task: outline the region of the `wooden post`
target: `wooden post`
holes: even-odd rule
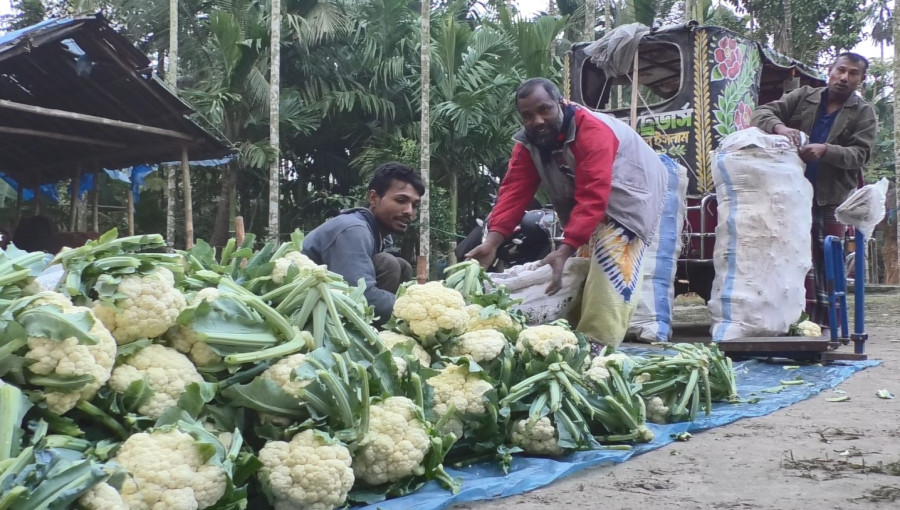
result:
[[[419,255],[417,259],[417,280],[420,285],[428,280],[430,256],[430,111],[430,58],[431,54],[430,33],[430,2],[421,2],[420,43],[421,102],[420,107],[421,114],[420,123],[420,171],[425,190],[420,203],[420,225]]]
[[[268,240],[278,242],[280,238],[280,219],[279,215],[280,193],[280,133],[279,129],[280,109],[280,76],[281,4],[281,0],[270,0],[271,11],[270,70],[269,110],[270,114],[269,125],[269,141],[271,149],[275,156],[269,168],[268,235]]]
[[[187,146],[182,146],[182,172],[183,184],[185,224],[185,249],[190,249],[194,243],[194,231],[192,215],[192,206],[191,189],[190,174],[188,150]]]
[[[129,236],[133,236],[135,232],[134,225],[134,203],[133,188],[130,188],[127,193],[127,199],[126,203],[127,217],[128,230]]]
[[[245,239],[245,230],[243,218],[242,216],[236,216],[234,220],[235,241],[237,246],[241,246]]]
[[[80,185],[81,165],[77,165],[75,177],[71,178],[71,184],[72,190],[70,200],[70,214],[69,231],[75,231],[76,227],[77,213],[77,204]]]
[[[95,170],[93,174],[93,178],[92,195],[91,199],[92,203],[92,232],[99,233],[99,181],[100,171]]]
[[[636,49],[634,57],[632,80],[631,100],[630,111],[630,125],[632,129],[636,129],[638,120],[637,115],[637,104],[639,96],[638,94],[639,76],[639,50]]]

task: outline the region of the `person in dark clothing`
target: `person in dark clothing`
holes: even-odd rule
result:
[[[382,323],[392,314],[396,292],[400,285],[412,277],[412,268],[409,262],[384,251],[391,243],[391,235],[405,232],[409,224],[415,217],[420,200],[425,191],[424,184],[416,172],[403,164],[393,162],[379,165],[369,185],[367,208],[355,208],[346,210],[308,233],[303,242],[303,253],[317,264],[324,264],[332,271],[343,276],[350,285],[356,285],[362,277],[366,287],[365,296]]]
[[[828,326],[828,305],[824,259],[824,238],[830,234],[843,238],[845,227],[834,218],[835,209],[862,183],[861,171],[871,155],[877,132],[877,123],[874,108],[855,93],[865,78],[868,62],[864,57],[850,52],[839,54],[830,68],[826,87],[816,88],[805,86],[788,93],[780,99],[758,107],[751,116],[751,123],[766,132],[786,136],[798,149],[799,156],[806,164],[805,175],[815,189],[812,210],[812,252],[813,268],[807,276],[807,313],[812,321],[824,326]],[[801,133],[808,135],[808,143],[803,143]]]
[[[57,233],[57,228],[48,217],[41,215],[37,215],[20,219],[13,236],[13,244],[19,249],[31,252],[38,251],[42,251],[50,253],[56,253],[56,246],[54,238]]]

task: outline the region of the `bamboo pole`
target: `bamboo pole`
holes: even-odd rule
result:
[[[241,246],[245,239],[245,228],[243,218],[242,216],[236,216],[234,220],[235,237],[235,241],[237,246]]]
[[[99,233],[99,178],[100,172],[96,169],[93,174],[92,197],[91,196],[92,204],[92,232]]]
[[[75,231],[77,216],[77,204],[81,172],[81,165],[77,165],[75,177],[71,178],[71,184],[72,190],[70,200],[70,206],[69,215],[70,213],[69,231]]]
[[[147,134],[151,134],[189,141],[194,141],[195,137],[191,135],[172,130],[154,127],[96,116],[30,105],[0,99],[0,108],[25,112],[31,114],[54,118],[71,120],[141,132]]]
[[[173,92],[177,92],[178,45],[178,0],[169,0],[169,51],[168,66],[165,74],[166,82]],[[176,165],[167,165],[166,210],[166,238],[168,247],[170,251],[174,250],[175,234],[175,216],[177,197]]]
[[[639,49],[636,48],[634,58],[633,71],[630,112],[630,125],[632,129],[636,129],[638,120],[637,115],[637,106],[639,95],[638,96],[639,74]]]
[[[0,133],[6,134],[30,136],[49,139],[78,143],[102,146],[113,148],[122,149],[127,148],[127,145],[103,140],[79,136],[56,133],[45,131],[31,129],[0,126]]]
[[[275,155],[269,169],[268,237],[270,241],[278,242],[280,238],[280,219],[279,214],[280,192],[280,133],[279,129],[280,109],[280,63],[281,17],[281,0],[271,0],[270,78],[269,101],[270,99],[269,140],[270,146]]]
[[[421,82],[420,158],[421,175],[425,190],[420,203],[420,229],[419,252],[416,271],[418,284],[425,283],[428,279],[430,256],[430,129],[430,54],[431,50],[430,39],[430,2],[421,2],[420,50]]]
[[[194,243],[194,231],[192,213],[192,198],[190,176],[189,158],[187,145],[182,148],[182,156],[181,160],[182,166],[183,190],[184,197],[185,249],[190,249]]]
[[[128,231],[128,236],[133,236],[135,232],[134,225],[134,201],[133,188],[128,190],[126,201],[126,212]]]

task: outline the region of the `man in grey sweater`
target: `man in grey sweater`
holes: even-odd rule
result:
[[[369,185],[368,198],[369,206],[345,210],[308,233],[303,242],[303,253],[318,264],[324,264],[332,271],[342,276],[351,285],[356,285],[361,277],[366,285],[365,296],[381,323],[386,321],[392,313],[396,292],[402,282],[409,280],[413,274],[410,263],[383,250],[390,244],[390,235],[405,232],[410,221],[414,220],[421,197],[425,190],[422,180],[416,172],[403,164],[392,162],[379,165]]]

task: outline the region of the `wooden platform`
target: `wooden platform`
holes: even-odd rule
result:
[[[746,337],[722,341],[717,344],[720,349],[731,357],[760,357],[783,358],[798,360],[828,361],[843,360],[864,360],[868,357],[864,354],[854,354],[852,345],[846,345],[839,341],[833,343],[829,337],[798,337],[782,336],[780,337]]]

